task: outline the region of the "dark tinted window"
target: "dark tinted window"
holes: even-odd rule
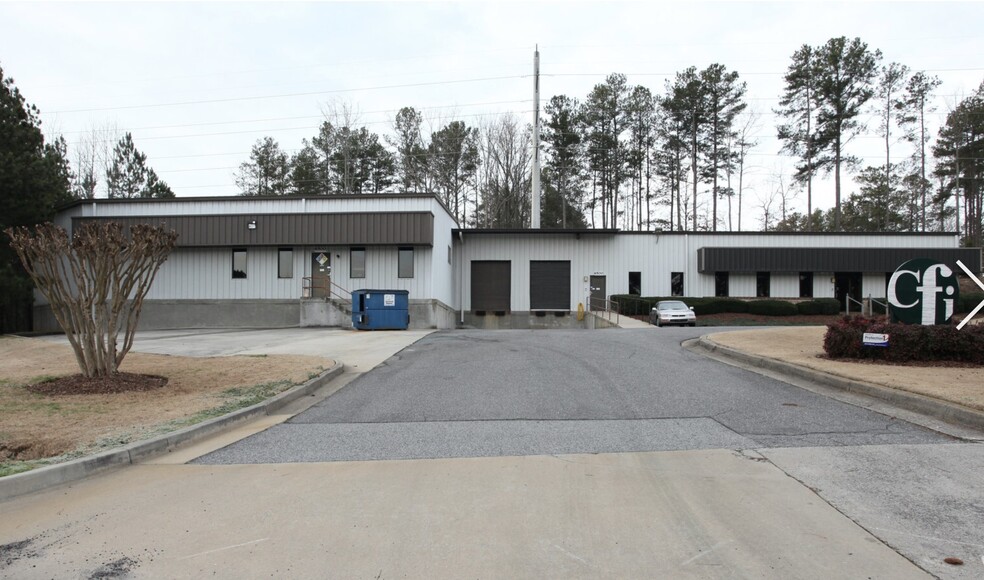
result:
[[[770,297],[770,272],[757,272],[756,295],[758,297]]]
[[[278,251],[278,278],[293,278],[293,252],[291,248],[280,248]]]
[[[729,272],[715,272],[715,296],[720,297],[725,297],[729,296]]]
[[[684,274],[681,272],[671,272],[671,296],[684,296]]]
[[[232,268],[232,279],[243,279],[247,278],[247,254],[246,249],[233,249],[232,254],[233,259]]]
[[[628,285],[628,293],[631,295],[641,295],[641,272],[629,272]]]
[[[414,274],[413,261],[413,247],[404,247],[398,249],[398,278],[413,278]]]
[[[366,252],[365,248],[351,248],[350,253],[350,278],[364,278],[366,270]]]
[[[813,297],[813,272],[801,272],[799,275],[799,284],[800,282],[799,296],[805,298],[809,298]]]

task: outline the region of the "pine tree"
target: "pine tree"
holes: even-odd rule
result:
[[[584,133],[583,123],[580,113],[580,103],[575,99],[561,95],[552,97],[545,107],[545,121],[542,126],[541,139],[545,146],[544,181],[544,194],[545,200],[541,222],[542,227],[558,227],[563,228],[574,227],[578,224],[584,224],[584,218],[581,210],[584,193]],[[552,210],[557,210],[559,215],[550,218]],[[555,196],[557,200],[551,200],[549,196]]]
[[[860,160],[846,153],[845,146],[849,140],[865,129],[858,118],[865,105],[873,95],[872,81],[877,71],[877,65],[882,56],[880,50],[869,51],[867,45],[857,38],[850,40],[844,37],[830,39],[822,48],[817,50],[816,67],[818,95],[817,134],[815,141],[816,160],[815,167],[828,173],[834,172],[835,202],[833,226],[835,231],[840,229],[840,218],[842,181],[841,176],[842,168],[855,166]]]
[[[131,133],[127,132],[114,148],[113,159],[106,171],[108,194],[109,198],[137,198],[145,185],[147,172],[146,161],[146,155],[137,150],[133,142]]]
[[[791,63],[785,76],[785,88],[780,101],[780,107],[774,112],[787,121],[777,126],[778,138],[783,144],[780,152],[797,156],[800,160],[793,177],[796,182],[806,186],[807,198],[807,213],[805,217],[809,230],[809,220],[813,217],[812,202],[812,182],[816,172],[815,155],[816,125],[815,121],[818,104],[818,81],[816,67],[816,51],[808,45],[803,45],[793,54]]]
[[[280,148],[278,143],[270,136],[259,140],[253,145],[250,156],[250,161],[242,163],[236,176],[236,183],[244,196],[281,196],[290,194],[290,166],[287,155]]]
[[[628,176],[626,161],[626,149],[621,137],[627,129],[627,104],[629,93],[626,76],[619,74],[612,74],[607,77],[605,82],[594,87],[583,104],[582,113],[587,129],[588,152],[589,164],[597,179],[601,189],[599,198],[602,210],[602,228],[616,227],[619,214],[618,203],[619,190]]]
[[[706,100],[707,125],[705,172],[712,181],[712,211],[711,226],[713,231],[717,231],[717,200],[722,196],[717,183],[722,169],[731,169],[735,163],[734,152],[727,144],[734,139],[734,120],[747,106],[743,99],[746,89],[746,84],[738,80],[739,76],[737,72],[728,72],[723,65],[713,64],[701,72],[700,78]]]
[[[919,169],[918,194],[921,200],[920,229],[926,232],[927,224],[926,212],[927,204],[927,195],[930,185],[926,175],[926,145],[929,140],[929,134],[926,127],[926,114],[934,112],[935,108],[929,104],[933,91],[942,83],[938,77],[926,75],[923,71],[911,75],[901,102],[897,104],[899,111],[899,122],[905,131],[906,140],[917,145],[917,149],[915,155]]]
[[[175,196],[167,184],[160,180],[154,171],[146,165],[147,156],[135,147],[131,133],[127,132],[114,148],[112,161],[106,171],[107,189],[109,198],[147,198],[156,197],[171,198]]]
[[[62,138],[47,143],[41,129],[40,113],[37,108],[27,103],[12,79],[4,76],[4,71],[0,67],[0,231],[17,226],[33,226],[51,219],[57,207],[72,200],[70,188],[71,174],[65,152],[65,143]],[[0,332],[29,330],[31,306],[33,302],[33,287],[16,254],[10,246],[8,237],[0,235]]]
[[[466,188],[474,179],[478,168],[479,156],[476,129],[467,127],[463,121],[453,121],[443,128],[432,134],[428,151],[429,172],[438,188],[444,202],[461,223],[466,223],[466,201],[464,197]]]
[[[982,245],[982,220],[984,205],[984,82],[975,93],[963,100],[950,112],[933,148],[937,162],[936,173],[942,180],[941,202],[956,196],[962,196],[965,216],[965,244],[976,248]]]
[[[424,142],[421,128],[423,121],[423,115],[411,107],[403,107],[396,115],[394,125],[395,136],[390,142],[396,151],[397,179],[401,192],[422,192],[430,189],[427,185],[428,165],[427,146]]]

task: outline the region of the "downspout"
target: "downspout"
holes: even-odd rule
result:
[[[459,324],[463,326],[464,322],[463,295],[463,256],[462,258],[463,250],[463,234],[460,229],[458,232],[459,244],[459,249],[457,258],[459,274],[458,294],[459,300]]]

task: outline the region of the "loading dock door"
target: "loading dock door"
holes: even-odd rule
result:
[[[571,287],[570,261],[530,261],[530,310],[557,310],[570,311]]]
[[[471,261],[471,308],[473,312],[509,312],[511,305],[511,261]]]

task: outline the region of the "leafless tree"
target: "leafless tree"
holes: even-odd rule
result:
[[[107,168],[112,162],[111,155],[114,145],[120,138],[122,132],[115,123],[108,122],[98,126],[93,125],[81,133],[77,142],[72,144],[74,165],[73,172],[74,176],[73,193],[78,199],[94,199],[100,190],[100,183],[104,181]]]
[[[143,302],[160,267],[166,260],[175,244],[177,235],[173,230],[143,224],[131,226],[128,237],[117,222],[89,222],[82,225],[71,239],[62,227],[49,223],[41,224],[32,231],[25,227],[9,228],[5,230],[31,279],[48,300],[52,311],[73,349],[81,371],[87,377],[106,377],[114,375],[132,346]],[[119,340],[121,331],[123,335],[121,346]]]

